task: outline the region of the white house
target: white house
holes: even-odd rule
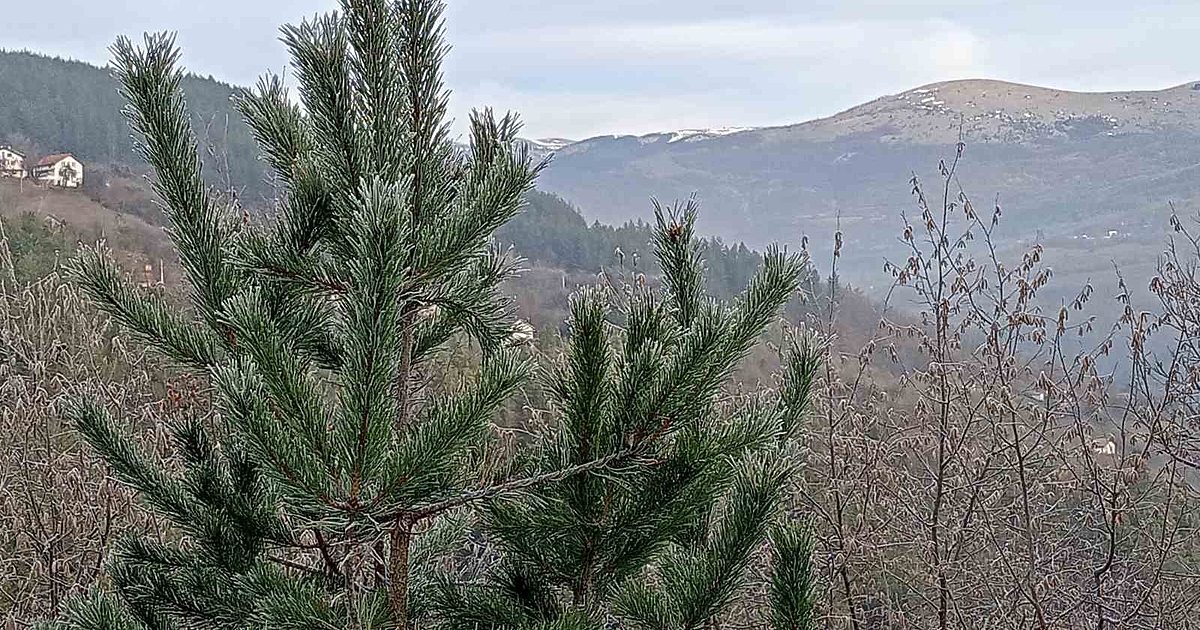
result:
[[[26,177],[27,173],[25,166],[25,156],[8,146],[0,146],[0,177],[8,177],[22,179]]]
[[[63,153],[45,156],[32,168],[32,175],[37,182],[48,185],[61,187],[74,188],[82,185],[84,177],[84,169],[82,163],[69,153]]]

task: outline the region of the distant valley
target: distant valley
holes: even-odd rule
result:
[[[615,225],[651,217],[650,197],[668,201],[697,193],[702,202],[701,231],[759,249],[771,241],[797,248],[806,236],[822,272],[827,272],[834,231],[845,233],[840,278],[879,298],[890,284],[881,270],[885,259],[903,258],[901,214],[917,215],[909,179],[916,175],[932,204],[940,202],[939,160],[951,161],[960,137],[966,145],[957,179],[979,209],[989,212],[998,199],[1004,213],[997,241],[1003,256],[1011,258],[1038,240],[1047,246],[1047,259],[1056,271],[1054,302],[1069,297],[1089,280],[1111,294],[1114,262],[1121,266],[1134,287],[1144,286],[1167,236],[1168,203],[1187,216],[1200,209],[1200,82],[1149,92],[1079,93],[987,80],[965,80],[929,85],[882,97],[827,118],[782,127],[679,130],[640,136],[604,136],[577,141],[558,138],[525,141],[534,156],[555,156],[537,185],[572,202],[587,220]],[[86,160],[115,164],[132,162],[129,136],[118,110],[122,104],[107,69],[27,53],[0,52],[0,143],[30,144],[36,154],[68,149]],[[191,77],[184,84],[205,153],[206,172],[215,184],[236,186],[247,203],[264,203],[274,194],[250,136],[228,99],[239,88],[209,78]]]
[[[1089,280],[1108,284],[1114,259],[1138,278],[1147,275],[1167,232],[1168,202],[1174,202],[1183,214],[1192,214],[1200,197],[1200,82],[1152,92],[1078,93],[994,81],[972,80],[933,84],[875,100],[830,117],[790,126],[746,130],[598,137],[560,146],[539,185],[574,201],[589,219],[620,221],[649,215],[649,198],[671,199],[697,192],[706,209],[701,218],[705,231],[757,247],[776,240],[796,246],[807,235],[824,261],[838,224],[847,236],[842,277],[881,296],[887,280],[880,272],[884,258],[903,256],[901,213],[917,214],[909,180],[916,174],[932,201],[940,197],[939,160],[952,161],[959,137],[967,144],[957,178],[976,206],[990,211],[997,198],[1003,210],[1000,242],[1011,254],[1041,238],[1062,281],[1056,284],[1067,294]]]

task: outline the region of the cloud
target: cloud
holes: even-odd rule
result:
[[[638,24],[598,24],[565,28],[538,27],[494,32],[460,45],[452,54],[450,82],[459,92],[453,103],[480,102],[521,111],[530,134],[578,137],[608,133],[645,133],[688,127],[784,125],[829,114],[880,95],[884,91],[900,91],[916,84],[984,74],[981,61],[988,56],[980,39],[958,23],[937,19],[894,22],[848,21],[776,23],[750,20]]]
[[[517,111],[525,125],[523,135],[530,137],[563,137],[579,139],[615,133],[638,135],[673,129],[721,126],[746,114],[739,103],[732,99],[713,99],[708,93],[647,95],[621,93],[534,93],[515,90],[497,83],[488,83],[453,92],[452,103],[455,111],[465,112],[473,108],[492,107],[496,112]],[[454,133],[465,137],[467,119],[464,113],[455,120]]]
[[[950,41],[956,47],[978,45],[977,40],[961,25],[942,19],[919,20],[875,21],[782,22],[761,20],[751,20],[634,24],[627,23],[593,24],[562,27],[541,27],[495,32],[457,44],[457,48],[474,55],[483,52],[505,55],[552,55],[554,59],[604,60],[641,60],[651,64],[669,60],[703,61],[709,59],[768,62],[827,59],[833,56],[869,57],[884,50],[922,56],[940,51],[943,41]]]
[[[1200,10],[1195,3],[1166,0],[1067,0],[1051,3],[1028,0],[680,0],[449,0],[446,32],[453,47],[445,72],[460,132],[470,106],[489,105],[523,111],[530,136],[580,136],[613,133],[639,133],[685,127],[789,124],[830,114],[874,98],[926,83],[957,78],[986,77],[1072,89],[1107,90],[1160,88],[1200,78],[1194,64],[1200,56]],[[336,7],[337,0],[128,0],[121,2],[58,0],[53,21],[37,3],[9,2],[2,46],[70,56],[102,64],[110,58],[105,48],[118,33],[135,34],[145,30],[177,30],[188,69],[236,83],[250,83],[264,70],[282,71],[287,55],[277,40],[277,26]]]

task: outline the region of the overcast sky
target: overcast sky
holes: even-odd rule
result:
[[[488,105],[521,112],[528,137],[583,137],[702,127],[779,125],[829,115],[875,97],[946,79],[986,77],[1078,90],[1160,89],[1200,78],[1200,3],[1189,1],[1061,0],[1054,2],[960,0],[451,0],[447,15],[448,38],[454,47],[445,70],[459,132],[471,107]],[[51,3],[7,1],[0,27],[0,48],[33,50],[103,64],[114,36],[153,30],[176,30],[189,70],[239,84],[250,84],[264,69],[283,70],[288,60],[277,38],[278,26],[334,7],[332,0],[56,0]]]

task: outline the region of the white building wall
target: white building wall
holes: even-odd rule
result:
[[[27,173],[25,169],[24,158],[19,154],[13,151],[6,149],[0,149],[0,176],[21,178],[25,177]]]
[[[53,186],[72,188],[81,186],[84,178],[84,167],[79,161],[72,157],[66,157],[52,165],[35,169],[34,175],[38,182]]]

